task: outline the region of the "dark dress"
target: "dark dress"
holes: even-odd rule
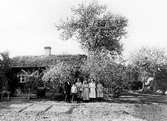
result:
[[[76,82],[77,92],[77,102],[81,101],[81,99],[82,97],[81,98],[82,94],[81,96],[82,92],[82,83],[80,82]]]
[[[64,88],[65,92],[65,101],[70,102],[70,98],[71,88],[71,83],[69,82],[65,82],[65,90]]]

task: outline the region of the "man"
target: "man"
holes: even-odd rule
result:
[[[69,79],[67,79],[67,81],[65,83],[64,94],[65,92],[65,101],[70,103],[70,99],[71,87],[71,83]]]

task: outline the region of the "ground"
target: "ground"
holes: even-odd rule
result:
[[[36,100],[30,99],[32,100],[22,99],[16,99],[9,101],[1,101],[0,104],[0,121],[167,121],[167,100],[166,96],[158,95],[149,95],[141,94],[139,95],[134,93],[130,95],[123,95],[119,98],[112,98],[106,97],[107,101],[100,102],[86,103],[67,103],[63,101],[53,101],[40,99],[38,100],[34,99]]]
[[[86,103],[67,103],[63,101],[59,101],[39,100],[15,100],[3,102],[0,102],[0,121],[166,121],[167,119],[167,105],[166,96],[159,96],[153,95],[149,96],[147,95],[137,96],[133,95],[135,96],[123,96],[118,99],[114,99],[109,101],[102,102]]]
[[[125,120],[130,121],[128,120],[135,121],[142,121],[142,120],[133,116],[134,112],[135,111],[131,108],[135,106],[134,105],[128,104],[117,104],[102,102],[104,103],[90,103],[70,104],[63,102],[43,101],[37,102],[21,103],[17,103],[6,106],[6,108],[1,109],[0,114],[0,120],[3,121],[102,121],[100,120],[109,121],[120,121]]]

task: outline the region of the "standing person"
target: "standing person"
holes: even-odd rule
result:
[[[89,85],[87,80],[85,80],[83,84],[83,101],[88,102],[89,100]]]
[[[67,81],[65,83],[65,87],[64,91],[65,95],[65,101],[70,103],[70,99],[71,87],[71,83],[69,79],[67,79]]]
[[[99,80],[96,87],[97,93],[97,98],[98,102],[101,102],[103,97],[103,86],[100,82]]]
[[[77,91],[77,102],[78,104],[81,100],[82,88],[82,84],[79,78],[78,78],[76,83]]]
[[[96,85],[94,79],[91,79],[91,82],[89,84],[90,94],[89,92],[89,97],[92,103],[93,101],[94,103],[96,96]]]
[[[72,100],[73,103],[76,99],[77,92],[77,88],[75,84],[74,82],[71,88]]]

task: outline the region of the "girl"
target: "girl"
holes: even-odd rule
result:
[[[77,94],[77,88],[74,82],[71,88],[72,100],[72,104],[74,102]]]

